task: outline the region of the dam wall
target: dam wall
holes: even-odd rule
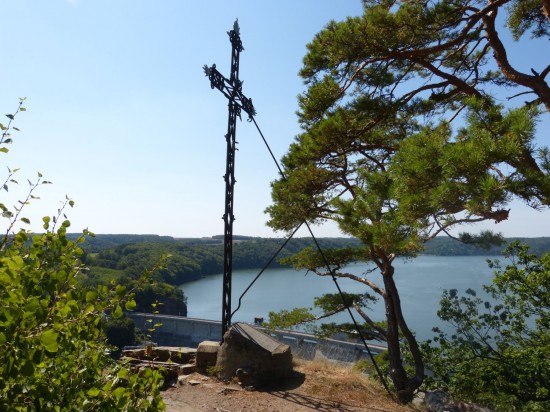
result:
[[[125,315],[134,320],[136,326],[148,336],[150,340],[159,345],[165,346],[196,347],[205,340],[214,341],[221,341],[221,333],[222,329],[220,321],[165,315],[129,312]],[[308,360],[321,359],[351,363],[370,358],[363,344],[333,339],[319,339],[314,335],[296,331],[278,330],[269,330],[256,325],[256,328],[270,335],[282,343],[289,345],[294,356]],[[375,355],[383,352],[387,349],[381,345],[369,345],[370,352]]]

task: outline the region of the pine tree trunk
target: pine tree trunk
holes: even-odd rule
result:
[[[424,365],[417,341],[412,333],[407,326],[402,313],[398,291],[393,278],[394,268],[388,259],[384,265],[384,269],[382,274],[386,291],[385,303],[387,324],[387,336],[388,354],[390,369],[390,374],[397,393],[398,400],[403,403],[407,403],[412,401],[415,391],[419,388],[423,381],[424,375]],[[399,334],[400,330],[407,342],[415,363],[415,375],[411,378],[408,377],[403,364],[399,339]]]

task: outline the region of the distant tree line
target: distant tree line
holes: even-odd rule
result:
[[[122,277],[128,279],[134,279],[155,262],[164,254],[170,255],[165,267],[156,273],[157,281],[173,285],[180,285],[186,282],[197,280],[204,276],[223,272],[223,240],[219,235],[211,238],[177,239],[166,236],[144,235],[97,235],[86,242],[84,260],[90,269],[87,281],[92,283],[106,277]],[[235,270],[261,268],[267,264],[283,243],[283,239],[236,236],[233,251],[233,266]],[[484,248],[477,245],[465,244],[446,237],[437,237],[425,244],[422,254],[443,256],[480,255],[501,255],[504,246],[495,246]],[[271,263],[270,267],[282,267],[281,261],[308,247],[316,247],[312,238],[295,238],[290,241]],[[506,239],[507,243],[518,240],[530,247],[531,252],[539,255],[550,250],[550,237]],[[322,249],[333,249],[359,246],[358,240],[351,238],[322,238],[318,240]]]
[[[143,235],[143,239],[138,235],[96,235],[86,246],[84,259],[90,270],[88,282],[111,276],[133,279],[164,254],[170,255],[165,267],[156,273],[158,281],[176,285],[199,279],[203,276],[223,272],[223,241],[215,238],[195,239],[177,239],[158,236]],[[261,268],[267,264],[283,243],[283,239],[271,238],[251,238],[242,236],[237,238],[233,250],[233,269],[242,269]],[[270,267],[282,267],[280,260],[292,255],[305,248],[314,246],[314,241],[309,238],[297,238],[291,240],[272,263]],[[357,240],[346,238],[324,238],[318,240],[322,248],[352,247],[357,245]]]
[[[82,281],[83,284],[90,286],[115,282],[132,287],[144,272],[149,269],[165,255],[169,255],[164,266],[154,273],[154,283],[139,289],[136,293],[136,310],[146,312],[157,311],[161,313],[187,316],[187,298],[178,286],[205,276],[223,272],[223,236],[214,236],[210,238],[192,238],[178,239],[168,236],[146,235],[102,235],[88,237],[83,247],[84,251],[83,261],[89,269]],[[242,269],[262,269],[276,253],[285,240],[278,238],[264,238],[244,236],[234,236],[235,244],[233,250],[233,268],[237,270]],[[437,237],[425,245],[424,254],[445,256],[476,255],[499,255],[504,247],[483,248],[476,245],[464,244],[446,237]],[[309,247],[315,249],[315,242],[310,238],[292,238],[270,265],[270,267],[283,267],[281,261]],[[322,249],[355,248],[360,244],[355,238],[322,238],[317,240]],[[550,250],[550,238],[521,238],[521,242],[529,245],[532,252],[538,255]]]
[[[459,256],[482,255],[488,255],[493,256],[502,255],[505,245],[501,246],[492,246],[488,248],[484,248],[477,245],[467,244],[456,241],[448,237],[436,237],[425,244],[424,254],[440,256]],[[539,256],[546,252],[550,251],[550,237],[523,238],[516,237],[512,238],[505,238],[506,244],[510,244],[516,241],[529,246],[531,253]]]

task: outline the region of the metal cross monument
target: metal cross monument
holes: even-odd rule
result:
[[[231,322],[231,297],[232,263],[233,225],[234,218],[233,211],[233,197],[235,180],[234,169],[236,142],[236,123],[237,115],[241,120],[241,110],[245,111],[251,119],[256,113],[251,100],[242,94],[242,83],[239,79],[239,60],[240,52],[244,50],[240,36],[238,20],[236,20],[232,30],[228,32],[229,38],[232,46],[231,71],[229,80],[216,69],[215,64],[210,67],[204,65],[204,71],[211,83],[211,89],[217,88],[229,100],[228,107],[228,130],[225,136],[227,144],[226,172],[224,176],[225,184],[225,212],[223,216],[224,224],[224,263],[222,301],[222,342],[225,332],[229,329]]]

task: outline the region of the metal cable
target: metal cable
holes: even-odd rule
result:
[[[306,222],[305,222],[308,229],[312,238],[315,243],[318,250],[323,260],[326,267],[329,271],[334,282],[337,288],[341,298],[349,314],[362,342],[365,347],[381,381],[384,387],[393,399],[393,394],[390,389],[367,343],[351,310],[350,305],[346,301],[346,299],[339,285],[336,277],[333,270],[330,266],[328,260],[311,229],[310,225]]]
[[[244,296],[257,280],[269,266],[278,255],[284,248],[293,237],[296,232],[298,231],[302,224],[300,224],[285,241],[280,247],[275,254],[271,257],[267,263],[256,276],[246,289],[244,291],[239,298],[237,307],[231,314],[231,319],[235,313],[240,309],[242,299]]]
[[[308,222],[304,220],[292,233],[268,263],[261,271],[243,293],[239,299],[239,306],[233,311],[232,316],[240,307],[242,298],[248,291],[254,283],[269,265],[292,238],[301,226],[305,224],[320,254],[327,269],[331,275],[332,279],[335,284],[342,301],[348,312],[363,344],[384,387],[390,396],[394,397],[365,339],[346,299],[339,285],[333,269],[331,268],[327,258],[323,251]],[[253,122],[257,129],[272,158],[275,163],[282,178],[286,181],[286,176],[271,149],[253,115],[251,115],[248,120]]]

